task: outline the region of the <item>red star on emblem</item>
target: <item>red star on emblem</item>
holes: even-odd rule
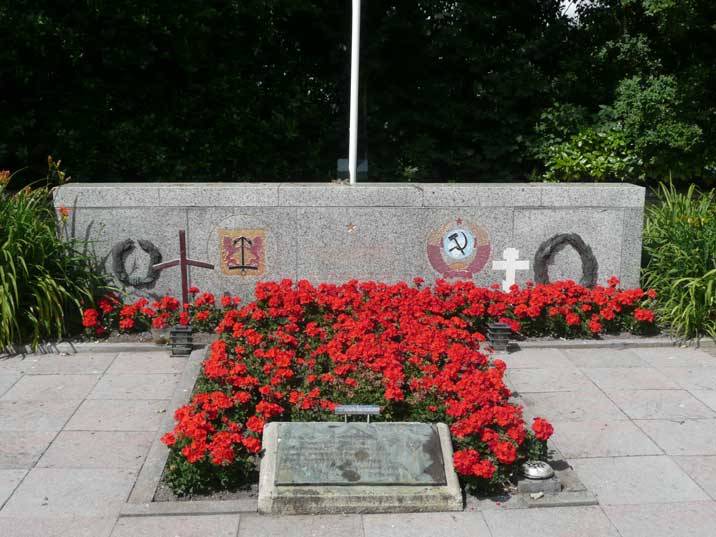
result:
[[[460,218],[457,219],[457,224],[460,225],[462,225],[462,219]]]

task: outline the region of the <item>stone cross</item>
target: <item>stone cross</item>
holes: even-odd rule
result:
[[[185,230],[179,230],[180,258],[175,260],[170,261],[153,265],[152,270],[159,271],[176,266],[180,266],[181,274],[182,298],[182,305],[188,304],[188,283],[187,266],[193,266],[210,269],[214,269],[214,265],[209,263],[188,259],[187,254]]]
[[[519,251],[514,248],[506,248],[502,254],[503,260],[497,261],[493,261],[493,270],[505,271],[505,278],[502,282],[502,288],[504,292],[509,292],[511,286],[515,284],[516,272],[518,270],[529,270],[529,260],[519,260]]]

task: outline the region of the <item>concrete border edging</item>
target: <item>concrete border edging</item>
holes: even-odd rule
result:
[[[12,354],[8,354],[6,349],[0,348],[0,358],[19,356],[27,356],[57,354],[76,354],[80,352],[95,352],[99,353],[122,352],[150,352],[161,350],[163,346],[148,342],[128,342],[124,343],[116,342],[104,342],[100,341],[92,342],[83,342],[62,341],[58,342],[44,342],[39,344],[37,349],[33,350],[30,345],[16,345],[11,348]]]
[[[149,452],[141,469],[128,500],[128,504],[147,503],[152,503],[157,488],[161,479],[169,453],[168,449],[161,441],[161,437],[174,429],[174,413],[177,408],[188,403],[200,371],[207,350],[203,348],[191,353],[175,391],[169,406],[171,410],[167,412],[154,439]]]
[[[704,338],[697,343],[699,344],[684,343],[667,336],[653,336],[655,337],[635,338],[617,338],[605,340],[589,339],[553,339],[518,341],[511,342],[510,346],[515,346],[519,349],[551,348],[562,349],[576,349],[605,348],[609,349],[630,348],[676,347],[691,348],[697,349],[702,348],[712,348],[716,347],[716,341]]]

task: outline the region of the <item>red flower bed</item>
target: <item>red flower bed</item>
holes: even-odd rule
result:
[[[180,494],[233,486],[247,479],[253,468],[253,458],[261,449],[261,434],[266,421],[332,420],[335,404],[351,403],[380,404],[383,420],[447,422],[455,440],[455,468],[472,489],[500,486],[522,459],[542,457],[553,426],[540,418],[527,428],[520,409],[508,402],[510,394],[503,382],[505,363],[487,358],[483,334],[488,323],[496,321],[508,323],[516,333],[525,335],[594,336],[609,331],[645,332],[653,327],[654,314],[646,307],[655,294],[638,289],[620,290],[614,277],[607,286],[587,289],[570,282],[512,288],[510,292],[476,287],[472,282],[438,283],[425,289],[417,278],[414,288],[404,283],[389,285],[368,282],[313,286],[304,281],[257,284],[255,301],[239,309],[239,299],[225,296],[217,303],[214,296],[191,288],[195,301],[183,309],[172,296],[151,303],[144,298],[125,306],[114,295],[100,300],[97,309],[86,309],[84,325],[94,337],[117,329],[128,332],[180,323],[218,332],[222,337],[212,345],[191,403],[176,411],[176,430],[162,438],[172,449],[167,475],[168,483]]]
[[[96,307],[84,310],[83,319],[86,335],[90,337],[104,337],[114,330],[123,333],[131,333],[145,331],[151,328],[161,329],[178,324],[185,325],[191,324],[197,331],[213,332],[223,317],[224,312],[240,304],[240,297],[223,296],[218,305],[213,293],[200,293],[199,289],[193,287],[189,289],[193,301],[182,309],[180,301],[172,296],[164,296],[160,300],[150,301],[145,298],[140,298],[131,304],[122,304],[117,295],[111,294],[99,299]]]
[[[570,283],[531,287],[509,293],[479,288],[470,283],[437,283],[433,289],[399,283],[395,285],[351,282],[339,286],[323,284],[315,288],[303,280],[294,286],[291,281],[257,284],[255,301],[239,309],[228,309],[216,330],[222,337],[210,347],[197,392],[191,402],[176,412],[177,426],[162,439],[172,449],[167,480],[179,494],[224,486],[245,478],[252,467],[252,456],[261,450],[261,433],[267,421],[311,421],[336,419],[332,412],[337,403],[379,404],[383,420],[447,422],[454,438],[456,470],[473,490],[500,487],[522,459],[545,456],[545,443],[554,430],[544,419],[536,419],[530,428],[524,423],[521,409],[508,401],[510,394],[503,381],[505,365],[501,360],[489,361],[480,327],[492,319],[503,319],[517,329],[544,323],[560,315],[565,326],[579,326],[567,317],[574,314],[588,331],[590,322],[599,323],[601,328],[628,314],[632,327],[648,321],[639,305],[647,296],[642,290],[620,291],[614,286],[589,290]]]

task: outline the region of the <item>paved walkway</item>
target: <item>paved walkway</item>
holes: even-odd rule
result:
[[[509,381],[525,400],[530,411],[552,420],[556,430],[554,441],[588,488],[599,496],[600,506],[544,509],[508,509],[492,504],[480,511],[429,514],[304,517],[267,517],[254,514],[118,517],[159,428],[186,360],[167,357],[166,353],[82,353],[72,356],[49,355],[0,360],[0,535],[4,537],[139,537],[334,536],[565,537],[714,537],[716,527],[716,357],[700,351],[668,348],[623,350],[524,350],[507,356]]]

